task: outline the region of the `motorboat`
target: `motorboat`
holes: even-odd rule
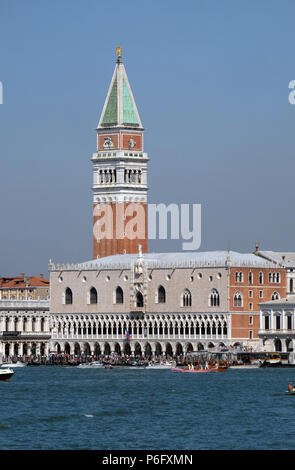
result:
[[[295,388],[294,388],[290,390],[288,390],[287,389],[286,394],[291,395],[295,395]]]
[[[0,381],[9,381],[12,376],[13,376],[14,372],[11,368],[0,368]]]
[[[234,365],[230,365],[230,369],[237,370],[251,370],[258,369],[260,368],[260,364],[238,364]]]
[[[168,362],[164,362],[162,363],[150,363],[146,368],[146,369],[151,370],[165,370],[169,369],[170,370],[172,368],[173,364]]]
[[[105,364],[100,362],[90,362],[88,363],[82,363],[77,366],[79,368],[104,368]]]
[[[193,373],[208,373],[221,371],[221,366],[220,368],[218,364],[216,366],[209,368],[201,368],[197,366],[192,368],[184,367],[172,367],[171,370],[176,372]],[[224,367],[223,366],[222,370],[226,370],[228,368]]]
[[[27,364],[26,363],[18,362],[15,363],[11,362],[3,362],[1,365],[1,367],[15,368],[18,367],[26,367]]]

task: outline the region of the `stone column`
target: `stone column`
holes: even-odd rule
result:
[[[32,317],[28,316],[27,319],[27,330],[28,332],[32,332]]]
[[[14,331],[15,327],[14,316],[10,316],[9,318],[8,325],[8,331]]]
[[[49,354],[49,343],[47,342],[45,343],[44,352],[45,356],[48,356]]]
[[[23,354],[23,344],[22,342],[18,342],[18,356],[22,356]]]
[[[31,354],[31,342],[27,342],[27,355],[30,356]]]

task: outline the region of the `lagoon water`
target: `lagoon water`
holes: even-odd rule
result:
[[[295,381],[295,369],[277,369],[229,370],[225,372],[206,374],[183,374],[166,370],[140,370],[136,369],[114,370],[50,366],[15,368],[15,373],[10,382],[0,382],[0,449],[188,449],[215,449],[295,449],[295,396],[284,395],[290,380]]]

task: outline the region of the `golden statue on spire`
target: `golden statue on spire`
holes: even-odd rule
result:
[[[121,57],[121,48],[122,47],[118,46],[116,48],[116,55],[119,57]]]

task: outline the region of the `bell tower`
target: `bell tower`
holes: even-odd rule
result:
[[[97,152],[92,155],[93,172],[93,259],[117,254],[138,253],[138,245],[142,245],[142,252],[147,252],[147,169],[148,155],[143,150],[143,128],[124,66],[121,54],[121,48],[117,47],[116,51],[117,57],[116,65],[97,128]]]

